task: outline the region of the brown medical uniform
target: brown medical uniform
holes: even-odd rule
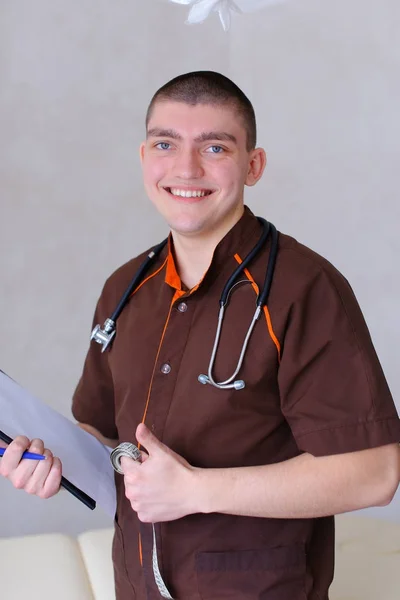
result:
[[[198,287],[185,292],[176,270],[173,257],[167,245],[118,319],[116,336],[110,350],[102,354],[100,346],[92,342],[73,401],[73,414],[78,421],[90,424],[107,437],[136,443],[135,429],[143,420],[158,438],[193,465],[207,469],[271,464],[286,460],[305,452],[320,456],[351,452],[400,441],[399,419],[360,309],[347,281],[329,262],[288,236],[280,234],[276,269],[267,309],[255,326],[239,376],[247,383],[243,390],[222,390],[198,382],[198,374],[207,373],[216,329],[220,294],[230,275],[258,240],[262,227],[247,208],[242,218],[217,246],[210,266]],[[156,525],[160,570],[173,598],[180,600],[326,600],[333,575],[334,549],[334,523],[332,517],[313,519],[262,519],[213,513],[198,514]],[[155,600],[160,598],[152,573],[152,525],[140,523],[124,494],[123,477],[116,475],[118,505],[113,550],[117,600]],[[254,260],[242,279],[252,281],[236,287],[229,300],[214,370],[216,381],[227,379],[235,369],[243,341],[255,309],[256,285],[263,286],[269,252],[269,242]],[[102,323],[109,317],[146,253],[121,266],[106,282],[97,307],[94,323]]]

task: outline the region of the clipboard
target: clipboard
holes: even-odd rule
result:
[[[93,436],[59,413],[32,395],[7,374],[0,370],[0,437],[5,443],[9,443],[18,435],[26,435],[29,439],[38,438],[43,439],[45,446],[61,459],[64,474],[60,485],[92,511],[98,505],[114,519],[116,508],[116,497],[113,468],[110,459],[111,448],[105,446]]]

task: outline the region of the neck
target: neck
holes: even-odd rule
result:
[[[174,251],[176,262],[176,266],[181,280],[188,289],[191,289],[198,284],[209,267],[216,247],[229,231],[240,219],[243,213],[243,209],[240,214],[235,215],[233,219],[222,228],[217,228],[212,231],[199,236],[186,236],[172,230],[172,235],[174,246]]]

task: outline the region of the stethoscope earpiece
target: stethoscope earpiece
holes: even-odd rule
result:
[[[235,390],[240,390],[244,388],[245,387],[245,383],[244,380],[237,380],[235,381],[234,382],[234,386]]]
[[[209,384],[213,385],[219,389],[231,389],[240,390],[244,388],[246,383],[242,380],[236,380],[232,383],[227,384],[214,382],[213,380],[210,380],[208,376],[204,374],[200,374],[198,377],[198,381],[204,385]]]

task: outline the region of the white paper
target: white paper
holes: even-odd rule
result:
[[[114,472],[110,460],[111,449],[103,445],[95,438],[68,419],[51,408],[36,398],[0,370],[0,430],[13,439],[18,435],[26,435],[29,439],[38,438],[43,440],[46,447],[61,459],[63,476],[95,500],[98,505],[114,519],[116,507],[116,495],[114,479]],[[77,502],[77,499],[71,496],[71,501]]]

